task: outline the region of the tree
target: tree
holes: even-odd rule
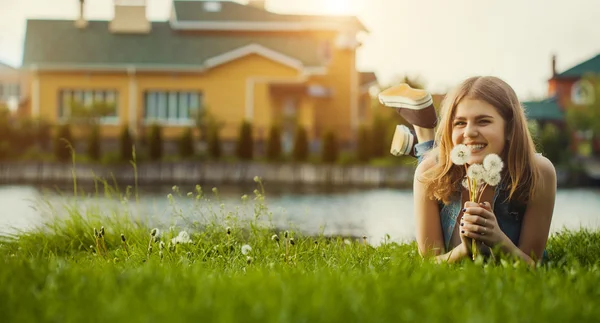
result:
[[[302,162],[308,160],[309,150],[309,146],[307,134],[306,129],[301,125],[297,125],[292,153],[293,159],[295,161]]]
[[[75,146],[72,137],[69,123],[66,123],[59,126],[55,135],[54,142],[54,150],[56,159],[61,162],[68,162],[71,158],[71,150],[69,146],[70,144],[73,148]]]
[[[159,161],[162,159],[163,151],[162,129],[161,126],[155,123],[150,128],[149,136],[148,140],[149,150],[149,156],[150,160],[155,161]]]
[[[253,157],[253,146],[252,127],[249,121],[243,121],[241,125],[237,144],[236,151],[236,155],[239,159],[244,160],[251,160]]]
[[[322,152],[322,158],[323,162],[328,163],[333,163],[337,161],[339,153],[337,139],[335,133],[332,131],[327,131],[324,136]]]
[[[215,159],[219,159],[222,154],[221,142],[219,133],[221,128],[215,124],[211,124],[208,129],[208,152],[211,157]]]
[[[89,135],[88,140],[87,153],[89,158],[94,161],[99,161],[101,156],[101,143],[100,128],[98,125],[94,125]]]
[[[359,129],[357,144],[357,160],[361,162],[366,162],[370,160],[371,154],[371,144],[369,138],[369,132],[366,126],[362,125]]]
[[[188,158],[194,155],[194,141],[193,137],[192,128],[188,127],[184,131],[181,136],[179,142],[179,155],[184,158]]]
[[[267,144],[267,150],[266,154],[269,161],[275,161],[280,160],[282,152],[281,133],[280,129],[278,125],[273,124],[270,128]]]
[[[121,130],[119,141],[120,147],[120,161],[127,162],[133,160],[133,140],[127,125],[124,125]]]

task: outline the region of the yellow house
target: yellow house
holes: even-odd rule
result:
[[[28,20],[22,70],[28,74],[30,98],[29,114],[57,124],[69,119],[71,99],[85,104],[98,101],[114,103],[114,113],[102,119],[102,135],[108,138],[118,136],[123,125],[127,125],[134,137],[143,135],[146,125],[156,122],[164,126],[164,137],[174,139],[187,127],[194,126],[194,115],[203,108],[225,125],[221,132],[223,140],[235,140],[242,120],[248,120],[253,124],[255,140],[265,139],[271,124],[277,123],[282,126],[284,147],[290,147],[296,122],[305,126],[311,140],[318,140],[328,128],[337,132],[340,139],[351,141],[361,123],[368,123],[370,118],[370,103],[368,89],[377,80],[373,73],[362,73],[356,70],[356,51],[360,44],[356,37],[367,30],[356,17],[291,15],[272,13],[265,8],[265,1],[252,0],[246,5],[231,1],[173,1],[169,21],[148,21],[145,0],[114,1],[114,18],[109,21],[86,21],[84,12],[85,2],[80,0],[80,16],[75,20]]]

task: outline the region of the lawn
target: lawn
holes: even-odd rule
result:
[[[250,203],[251,214],[223,213],[220,208],[202,208],[208,201],[201,191],[169,199],[188,198],[197,200],[203,220],[173,211],[173,218],[179,218],[176,227],[166,223],[159,226],[157,232],[141,217],[128,213],[106,215],[99,208],[87,208],[85,212],[73,207],[55,208],[57,215],[36,229],[3,237],[0,243],[0,316],[3,322],[335,322],[591,322],[600,319],[600,233],[583,229],[576,231],[565,230],[551,236],[548,245],[549,261],[533,269],[520,262],[502,258],[495,262],[469,261],[452,265],[435,264],[418,256],[415,243],[401,244],[389,241],[373,242],[357,237],[308,236],[291,228],[276,228],[270,224],[268,207],[263,193],[257,190],[254,197],[242,197]],[[80,197],[77,203],[84,203],[85,197]]]

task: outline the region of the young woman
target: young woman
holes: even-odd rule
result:
[[[536,152],[527,124],[524,112],[514,91],[507,83],[496,77],[473,77],[464,81],[443,100],[438,130],[434,133],[437,117],[431,118],[432,103],[428,92],[413,89],[405,84],[383,91],[379,98],[384,105],[396,108],[405,119],[414,126],[418,144],[401,150],[403,154],[412,154],[420,159],[414,177],[414,194],[416,233],[419,251],[424,256],[433,256],[440,261],[455,262],[470,255],[469,238],[518,257],[531,265],[542,260],[550,228],[556,192],[556,172],[551,162]],[[495,187],[487,186],[482,195],[481,204],[469,201],[468,190],[461,185],[465,174],[465,167],[452,164],[450,153],[454,146],[462,143],[471,149],[471,156],[467,164],[482,163],[485,156],[492,153],[499,155],[504,163],[501,182]],[[402,138],[408,138],[413,135],[406,132],[407,128],[398,128]]]

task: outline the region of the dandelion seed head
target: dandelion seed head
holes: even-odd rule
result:
[[[295,243],[294,238],[290,238],[290,240],[289,240],[291,245],[295,245]]]
[[[485,170],[481,164],[474,164],[470,166],[469,166],[467,170],[467,176],[473,180],[478,181],[482,180],[485,172]]]
[[[271,240],[278,242],[280,241],[279,236],[277,234],[273,234],[275,235],[272,235]]]
[[[253,258],[249,256],[248,256],[246,260],[247,262],[247,264],[251,264],[253,260]]]
[[[227,227],[226,230],[227,235],[230,235],[231,233],[231,228],[229,227]]]
[[[192,197],[193,195],[193,193],[192,192],[188,192],[187,195],[188,197]]]
[[[492,186],[496,186],[500,183],[501,179],[501,176],[499,172],[490,172],[486,171],[484,174],[484,178],[483,179],[488,185]]]
[[[502,159],[496,154],[488,154],[484,159],[483,163],[483,167],[488,171],[494,172],[498,172],[498,173],[502,171],[504,165]]]
[[[213,187],[212,190],[213,193],[216,194],[218,193],[218,189],[215,187]]]
[[[284,237],[287,238],[288,238],[288,234],[289,236],[288,231],[285,231],[284,233]]]
[[[350,240],[348,239],[344,239],[344,243],[347,245],[351,245],[352,244]]]
[[[171,242],[174,244],[180,244],[187,243],[185,244],[193,243],[189,235],[186,231],[181,231],[178,235],[178,236],[172,239]]]
[[[471,154],[471,152],[467,146],[463,144],[459,144],[455,146],[454,147],[451,152],[450,155],[452,162],[456,165],[463,165],[467,163],[470,158]]]
[[[165,247],[165,244],[162,240],[159,245],[159,246],[162,251]]]
[[[251,251],[252,253],[252,247],[250,245],[246,244],[241,247],[241,251],[243,255],[248,255]]]
[[[254,182],[258,182],[257,183],[260,181],[260,177],[258,176],[254,176]]]
[[[98,231],[95,227],[93,230],[94,230],[94,236],[97,237],[99,236]]]
[[[155,228],[151,230],[151,236],[153,236],[153,237],[158,235],[159,233],[159,229],[157,228]]]

